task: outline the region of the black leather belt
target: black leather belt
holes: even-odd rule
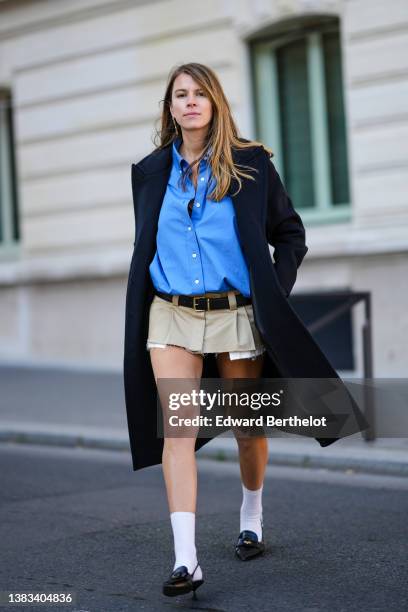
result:
[[[178,306],[186,306],[192,308],[197,311],[202,311],[222,309],[230,309],[230,306],[228,296],[222,297],[209,297],[193,296],[179,295]],[[250,297],[245,297],[241,293],[235,294],[237,305],[237,307],[251,304],[252,302]],[[160,297],[168,301],[172,302],[173,295],[159,292],[154,292]]]

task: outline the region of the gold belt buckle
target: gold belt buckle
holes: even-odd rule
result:
[[[193,307],[195,311],[205,311],[206,309],[201,309],[196,307],[196,300],[201,299],[206,299],[207,301],[207,308],[209,311],[210,309],[210,301],[209,303],[210,298],[208,297],[205,298],[205,297],[194,296],[193,299]]]

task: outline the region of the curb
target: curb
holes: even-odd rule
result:
[[[52,446],[92,448],[109,450],[126,451],[130,451],[129,442],[124,439],[117,439],[98,437],[86,436],[75,434],[57,434],[49,432],[43,432],[39,431],[35,432],[8,430],[0,431],[0,442],[9,442],[25,444],[50,445]]]
[[[327,469],[333,471],[348,471],[380,475],[399,476],[408,476],[408,462],[389,460],[385,461],[374,458],[341,457],[337,456],[333,457],[319,455],[311,453],[295,453],[269,450],[269,456],[268,465],[275,465],[291,467],[299,467],[317,469]],[[220,461],[238,461],[238,453],[223,449],[212,448],[204,449],[198,451],[197,456]]]
[[[311,451],[294,452],[270,449],[268,465],[275,465],[291,467],[300,467],[316,469],[326,469],[334,471],[348,471],[372,474],[404,477],[408,476],[408,461],[398,460],[387,458],[353,456],[344,449],[344,454],[332,456]],[[21,444],[28,444],[47,445],[72,448],[76,447],[130,452],[129,439],[119,436],[117,438],[109,437],[40,431],[6,430],[0,431],[0,442],[9,442]],[[238,461],[238,452],[236,448],[228,448],[223,445],[214,444],[210,446],[206,445],[197,451],[197,458],[210,459],[216,461]]]

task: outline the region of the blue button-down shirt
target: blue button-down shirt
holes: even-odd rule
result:
[[[215,179],[211,175],[211,168],[208,162],[209,153],[199,164],[196,190],[191,179],[187,178],[185,192],[181,186],[181,172],[188,163],[178,152],[182,139],[178,138],[173,144],[172,150],[173,160],[171,172],[159,217],[156,242],[157,246],[156,254],[149,267],[151,278],[156,290],[170,294],[199,295],[208,292],[222,292],[237,288],[245,296],[250,297],[250,287],[247,261],[241,247],[234,208],[231,198],[227,196],[217,202],[206,197]],[[188,209],[188,203],[193,199],[191,218]]]

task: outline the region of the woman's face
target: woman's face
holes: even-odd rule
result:
[[[183,131],[203,130],[203,128],[207,128],[212,118],[212,105],[210,100],[205,93],[190,75],[183,73],[177,76],[173,84],[172,99],[170,110],[176,121],[181,127]]]

